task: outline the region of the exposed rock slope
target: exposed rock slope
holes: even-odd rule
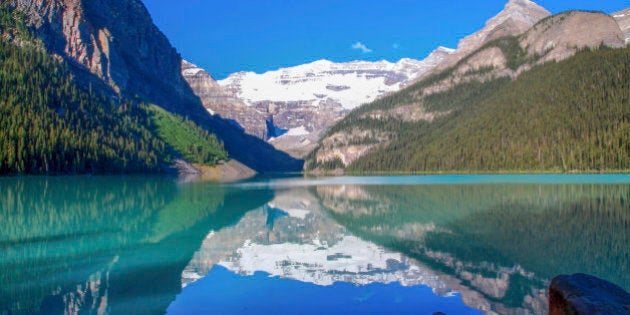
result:
[[[233,120],[235,125],[242,127],[247,133],[262,139],[267,138],[267,128],[266,124],[267,116],[259,112],[254,108],[245,105],[243,101],[221,87],[211,75],[205,70],[187,61],[182,61],[182,73],[184,78],[188,83],[194,92],[201,100],[203,105],[211,115],[218,115],[229,120]]]
[[[533,4],[528,1],[510,1],[503,12],[489,21],[483,30],[466,39],[457,51],[448,57],[429,75],[410,88],[394,94],[390,103],[375,102],[354,113],[354,119],[366,119],[379,120],[385,118],[393,118],[405,123],[416,122],[432,122],[435,118],[450,114],[448,110],[436,110],[425,106],[425,99],[434,95],[449,95],[450,99],[457,98],[459,103],[465,100],[449,91],[463,84],[473,84],[503,78],[515,79],[536,65],[552,61],[560,61],[575,55],[579,50],[596,48],[603,46],[614,48],[625,47],[624,35],[617,23],[612,17],[602,13],[571,11],[544,18],[520,35],[510,32],[505,36],[499,38],[493,37],[491,30],[501,21],[510,21],[508,25],[519,25],[523,27],[543,15],[541,10],[523,10],[522,4]],[[343,127],[333,128],[334,131],[321,140],[318,147],[309,158],[310,166],[319,165],[327,169],[344,168],[363,156],[390,144],[398,133],[386,128],[366,129],[350,122]],[[527,19],[513,12],[533,12],[531,17]],[[469,50],[474,46],[479,46],[470,53],[458,57],[458,53]],[[519,17],[522,22],[514,24],[515,18],[504,19],[506,15]],[[468,93],[465,89],[458,94]],[[516,27],[511,29],[521,31]]]
[[[236,73],[219,82],[225,89],[242,99],[252,109],[248,110],[233,103],[225,106],[223,92],[213,94],[205,105],[209,109],[226,118],[235,120],[249,132],[270,141],[275,147],[301,158],[314,147],[322,133],[334,123],[344,117],[352,109],[362,104],[370,102],[386,94],[397,91],[408,83],[439,64],[452,50],[440,47],[422,61],[403,59],[397,63],[360,61],[345,63],[335,63],[323,60],[309,64],[258,74],[251,72]],[[198,86],[192,87],[204,100],[203,92]],[[266,121],[266,134],[262,137],[261,126]],[[264,121],[260,120],[260,112],[265,116]]]
[[[75,65],[96,75],[117,92],[132,96],[137,94],[148,101],[159,104],[168,109],[181,113],[185,112],[198,114],[191,109],[198,101],[180,74],[180,56],[167,39],[153,23],[149,14],[140,0],[12,0],[13,5],[25,12],[31,25],[50,51],[61,56]]]
[[[601,13],[570,11],[547,18],[537,24],[524,35],[520,41],[520,46],[527,50],[528,56],[540,56],[538,63],[555,60],[559,61],[574,55],[579,49],[590,48],[596,48],[603,45],[612,48],[620,48],[625,46],[625,37],[615,20],[608,15]]]
[[[62,57],[72,65],[80,83],[103,92],[116,100],[118,95],[132,99],[138,96],[142,99],[189,118],[210,132],[215,133],[223,142],[231,157],[258,171],[294,171],[300,169],[301,163],[260,140],[244,133],[242,129],[219,117],[210,116],[181,74],[182,68],[182,59],[167,39],[153,23],[148,11],[140,0],[9,0],[10,5],[25,13],[29,25],[52,53]]]
[[[492,41],[505,36],[513,36],[521,34],[525,32],[540,20],[550,15],[548,11],[530,0],[510,0],[501,12],[486,22],[485,27],[461,40],[456,51],[448,57],[439,65],[434,69],[438,72],[453,66],[458,62],[471,53],[480,48],[485,44]]]

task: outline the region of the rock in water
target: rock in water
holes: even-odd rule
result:
[[[609,315],[624,314],[630,314],[630,294],[622,289],[621,287],[596,277],[584,274],[575,274],[573,275],[560,275],[553,279],[550,285],[549,292],[549,314],[553,315],[576,314],[574,315],[589,314],[605,314]]]

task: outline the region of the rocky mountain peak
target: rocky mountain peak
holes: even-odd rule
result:
[[[551,15],[547,10],[532,1],[526,0],[510,0],[505,6],[503,10],[487,21],[484,27],[480,30],[462,39],[459,44],[457,50],[445,59],[435,70],[438,72],[443,70],[452,66],[469,54],[491,41],[506,36],[511,36],[519,35],[525,32],[542,19]]]
[[[535,3],[531,1],[527,0],[510,0],[505,6],[503,11],[502,11],[495,17],[498,21],[489,20],[489,23],[494,22],[501,22],[509,18],[524,22],[530,26],[536,23],[541,19],[551,14],[547,10]]]

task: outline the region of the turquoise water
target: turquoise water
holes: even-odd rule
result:
[[[630,176],[618,175],[485,176],[360,177],[259,179],[236,184],[186,183],[163,177],[118,177],[0,178],[0,314],[195,314],[202,313],[243,314],[398,313],[421,314],[479,314],[492,311],[502,314],[545,314],[547,283],[557,274],[583,272],[600,276],[630,291]]]

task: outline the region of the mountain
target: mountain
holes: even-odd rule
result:
[[[578,96],[592,101],[591,111],[607,108],[623,116],[617,93],[623,93],[615,78],[624,67],[622,52],[610,53],[605,51],[572,57],[584,50],[625,47],[624,36],[617,23],[612,17],[602,13],[570,11],[542,19],[519,36],[509,35],[489,41],[449,66],[440,65],[443,71],[435,71],[409,87],[355,110],[330,130],[307,159],[309,169],[344,169],[348,167],[354,171],[467,171],[520,170],[584,170],[623,169],[620,159],[606,157],[606,163],[587,162],[583,157],[601,153],[601,145],[590,143],[591,139],[557,138],[562,134],[571,134],[577,126],[566,120],[577,109],[579,98],[566,92],[584,90],[583,82],[589,82],[606,92],[599,98],[594,90]],[[584,128],[605,134],[615,139],[624,137],[606,125],[615,123],[604,116],[594,113],[582,122]],[[534,150],[530,139],[539,139],[549,151],[551,138],[558,145],[574,145],[581,149],[567,152],[528,153],[527,158],[517,148]],[[557,116],[557,111],[547,112],[551,107],[543,107],[540,111],[514,116],[524,108],[538,108],[547,103],[568,117]],[[537,128],[556,130],[557,134],[540,139],[540,132]],[[569,163],[558,156],[572,156],[578,152],[584,155]],[[609,71],[600,71],[596,67],[614,67]],[[584,70],[576,75],[571,66]],[[514,6],[520,1],[511,1],[506,7]],[[512,143],[510,151],[504,147],[505,143]],[[496,162],[496,156],[503,156],[503,162]],[[609,152],[619,152],[619,148],[610,148]],[[529,123],[528,127],[522,126],[524,119]],[[566,59],[568,63],[552,64]],[[514,126],[521,126],[520,130],[513,130]],[[535,82],[546,82],[546,87]],[[561,82],[550,81],[552,77]],[[455,137],[446,139],[447,134]],[[507,151],[501,153],[499,147]],[[554,122],[551,117],[561,121]],[[444,63],[453,63],[447,59]]]
[[[630,42],[630,8],[623,10],[616,13],[612,14],[613,17],[618,23],[625,36],[626,44]]]
[[[77,73],[86,70],[100,78],[115,94],[138,95],[146,101],[161,105],[168,110],[189,115],[201,115],[200,111],[194,111],[198,101],[182,77],[179,70],[181,58],[169,41],[153,23],[148,12],[140,0],[93,0],[89,1],[69,0],[10,0],[11,5],[24,13],[27,19],[27,23],[42,40],[49,51],[62,57],[77,69]],[[84,74],[80,80],[90,80]]]
[[[501,12],[486,22],[485,26],[480,30],[468,36],[461,40],[456,51],[444,60],[441,64],[437,66],[434,72],[442,71],[454,65],[465,57],[485,44],[502,37],[507,36],[515,36],[523,33],[528,30],[535,24],[542,19],[551,15],[548,11],[530,0],[510,0]]]
[[[260,74],[249,72],[236,73],[218,82],[227,92],[221,91],[212,83],[206,84],[213,89],[192,85],[193,89],[202,99],[209,110],[225,118],[234,120],[248,132],[269,141],[277,148],[298,157],[302,157],[313,148],[321,135],[335,122],[342,118],[352,109],[362,104],[370,102],[388,93],[397,91],[405,85],[439,64],[452,50],[440,46],[424,60],[403,59],[396,63],[384,61],[376,62],[357,61],[346,63],[336,63],[325,60],[316,61],[312,63]],[[204,76],[208,82],[212,81],[201,69],[195,70],[190,69],[187,78],[199,71],[199,76]],[[242,100],[251,109],[247,110],[232,95]],[[262,124],[266,124],[266,131],[262,137]]]
[[[25,17],[27,26],[44,44],[48,52],[60,57],[69,64],[78,84],[87,90],[93,90],[103,94],[113,101],[140,99],[157,105],[172,113],[188,118],[207,131],[215,134],[224,144],[231,157],[260,172],[296,171],[300,169],[301,163],[253,136],[248,135],[239,127],[227,120],[209,115],[182,75],[182,59],[167,39],[153,23],[147,10],[140,0],[95,0],[91,1],[69,0],[7,0],[7,4],[13,9],[18,9]]]
[[[434,67],[452,51],[441,46],[424,60],[402,59],[396,63],[385,61],[376,62],[358,61],[343,63],[336,63],[326,60],[322,60],[307,64],[259,74],[251,72],[242,72],[234,74],[218,82],[228,90],[233,92],[251,106],[256,106],[257,103],[269,101],[289,103],[290,102],[308,102],[310,106],[318,106],[328,101],[336,103],[344,109],[352,109],[367,102],[374,100],[385,93],[397,90],[407,82]]]
[[[216,80],[205,70],[187,61],[183,61],[182,66],[182,75],[194,92],[201,100],[203,105],[211,115],[218,115],[231,121],[237,126],[244,129],[246,133],[250,134],[262,139],[266,139],[267,133],[267,115],[259,112],[255,109],[248,106],[240,99],[220,86]]]
[[[444,114],[432,122],[409,123],[400,130],[393,129],[396,135],[388,145],[375,150],[353,162],[348,169],[358,172],[380,171],[429,172],[504,172],[525,171],[548,172],[587,172],[624,171],[628,167],[630,152],[628,136],[630,105],[626,100],[630,95],[630,85],[624,74],[630,70],[630,48],[582,52],[559,63],[548,63],[524,73],[515,80],[501,79],[480,83],[459,85],[452,90],[425,99],[425,106]],[[474,93],[465,92],[474,89]]]
[[[81,87],[75,78],[67,62],[49,55],[46,51],[42,42],[37,40],[22,21],[23,15],[9,9],[2,2],[0,9],[0,97],[0,125],[3,131],[0,136],[0,174],[55,174],[148,173],[169,171],[174,164],[181,163],[182,157],[191,162],[212,166],[228,159],[223,147],[215,137],[188,120],[153,105],[108,97],[96,89]],[[168,120],[167,126],[161,123]],[[191,143],[195,146],[185,146]]]

